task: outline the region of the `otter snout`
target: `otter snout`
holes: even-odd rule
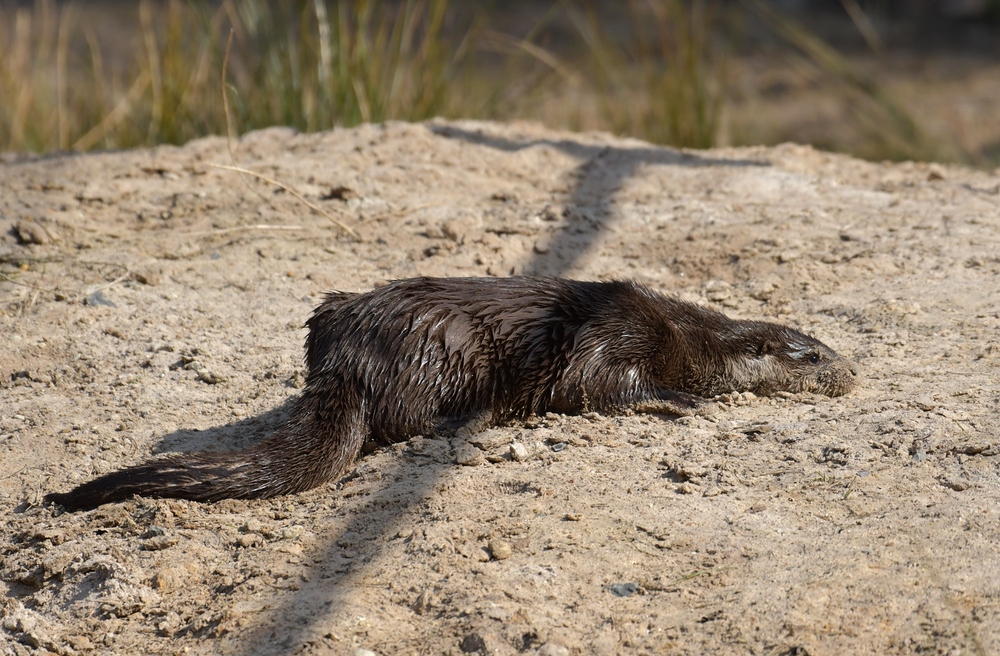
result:
[[[832,397],[841,396],[852,390],[857,383],[858,371],[858,366],[854,362],[844,359],[829,363],[816,377],[816,391]]]

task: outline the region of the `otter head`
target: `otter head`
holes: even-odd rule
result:
[[[818,340],[786,326],[761,322],[737,322],[739,327],[730,334],[729,347],[723,362],[722,381],[732,389],[768,395],[783,391],[792,392],[807,391],[832,396],[840,396],[851,390],[855,383],[856,372],[854,364]]]

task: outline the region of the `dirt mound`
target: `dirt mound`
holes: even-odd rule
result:
[[[221,137],[151,150],[36,159],[8,157],[0,167],[0,502],[8,526],[0,537],[0,654],[61,653],[531,654],[748,653],[761,654],[1000,653],[1000,425],[996,411],[1000,388],[1000,178],[972,170],[915,164],[879,165],[796,146],[682,152],[606,135],[553,132],[535,125],[437,121],[416,125],[395,123],[306,135],[279,128],[247,134],[238,145],[236,164],[285,183],[330,216],[315,213],[286,191],[214,166],[233,164]],[[861,364],[860,388],[844,398],[726,396],[714,416],[546,417],[472,437],[428,436],[365,456],[348,479],[292,498],[211,504],[139,499],[73,515],[38,505],[42,496],[165,451],[242,448],[279,425],[302,382],[303,323],[325,289],[366,290],[389,279],[419,275],[508,275],[513,273],[633,279],[740,317],[778,320],[802,328]]]

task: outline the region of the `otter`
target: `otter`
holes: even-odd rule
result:
[[[832,396],[842,395],[853,387],[856,374],[851,363],[818,340],[781,324],[733,319],[709,309],[666,296],[631,281],[592,282],[524,277],[500,278],[421,278],[399,280],[367,293],[329,292],[306,323],[306,383],[289,420],[268,438],[242,451],[187,453],[163,457],[105,475],[65,493],[45,497],[69,510],[87,509],[139,495],[211,502],[227,498],[260,499],[308,490],[345,474],[367,441],[384,445],[429,432],[448,419],[488,416],[492,424],[507,423],[550,412],[569,414],[592,411],[609,414],[659,404],[684,413],[725,392],[748,391],[758,394],[810,391]]]

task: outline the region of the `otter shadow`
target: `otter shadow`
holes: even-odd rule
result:
[[[161,436],[158,443],[152,451],[154,456],[175,452],[214,451],[234,451],[243,449],[267,437],[290,418],[297,396],[290,396],[282,405],[262,413],[222,426],[218,426],[205,429],[179,429]]]

